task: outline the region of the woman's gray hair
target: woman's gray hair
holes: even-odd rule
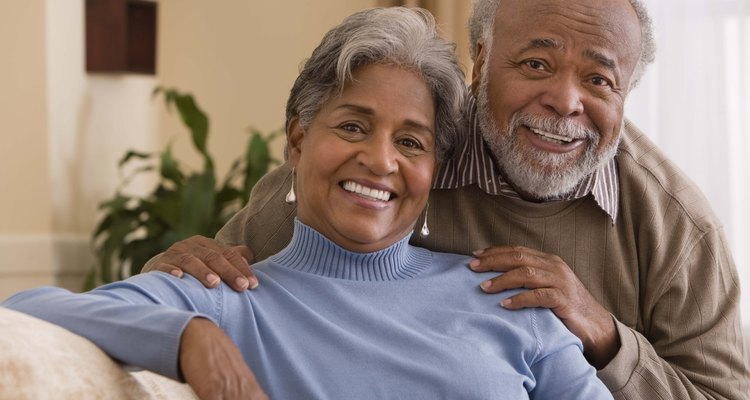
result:
[[[374,64],[398,66],[418,74],[430,89],[435,103],[435,150],[437,159],[441,160],[459,139],[463,129],[462,117],[467,91],[464,75],[455,56],[455,45],[437,34],[434,17],[426,10],[414,8],[391,7],[367,9],[357,12],[348,17],[340,24],[329,31],[304,65],[291,90],[286,109],[287,128],[293,118],[298,117],[302,127],[309,127],[322,106],[332,97],[342,92],[358,67]]]
[[[480,39],[484,40],[487,49],[491,48],[493,36],[495,17],[497,12],[497,8],[501,0],[474,0],[472,12],[469,22],[470,44],[470,52],[472,60],[476,63],[476,47],[477,43]],[[653,30],[653,24],[647,9],[642,0],[629,0],[631,5],[635,11],[640,25],[642,42],[640,56],[639,60],[634,70],[629,90],[635,87],[645,72],[647,66],[653,62],[655,58],[656,48]]]

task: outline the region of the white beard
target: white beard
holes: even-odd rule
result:
[[[477,99],[477,115],[484,139],[494,156],[506,180],[524,196],[530,196],[539,201],[558,199],[575,190],[582,181],[615,156],[619,145],[619,138],[597,152],[600,136],[599,131],[578,125],[568,118],[536,116],[519,112],[512,115],[506,131],[501,131],[497,126],[489,110],[487,74],[483,74],[480,84]],[[524,126],[531,126],[569,138],[585,140],[586,149],[582,155],[564,154],[541,151],[522,145],[517,128]]]

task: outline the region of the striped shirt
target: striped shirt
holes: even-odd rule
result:
[[[476,103],[473,96],[469,104],[469,133],[466,141],[458,147],[452,157],[443,162],[436,176],[433,189],[453,189],[476,184],[486,193],[492,195],[502,195],[518,199],[522,198],[503,177],[493,159],[491,151],[483,140],[476,112]],[[584,179],[572,192],[550,201],[569,200],[578,199],[592,194],[600,208],[609,215],[614,223],[617,217],[619,206],[619,185],[616,160],[612,158],[595,172]]]

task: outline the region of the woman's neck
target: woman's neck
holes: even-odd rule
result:
[[[291,242],[287,247],[272,257],[271,260],[288,268],[321,276],[340,279],[362,281],[388,281],[408,279],[417,275],[430,265],[432,255],[429,251],[408,245],[410,235],[390,246],[374,252],[364,253],[353,252],[343,248],[330,240],[312,228],[295,219],[294,232]]]

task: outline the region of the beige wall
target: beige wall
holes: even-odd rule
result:
[[[3,125],[0,135],[0,148],[2,152],[0,159],[0,187],[3,193],[0,197],[0,235],[17,234],[36,234],[49,231],[51,221],[48,158],[46,93],[47,85],[46,74],[45,9],[43,0],[31,0],[19,2],[0,1],[0,52],[3,56],[0,65],[0,85],[2,92],[0,99],[0,119]]]
[[[20,289],[45,284],[53,284],[78,289],[81,285],[82,277],[91,265],[89,237],[97,218],[97,203],[112,194],[118,179],[116,161],[127,148],[154,149],[157,143],[155,110],[148,98],[156,81],[154,77],[88,75],[84,72],[83,21],[83,1],[35,0],[19,2],[0,2],[0,51],[6,56],[0,68],[0,80],[4,89],[0,101],[0,114],[5,125],[0,140],[3,155],[0,159],[0,184],[4,189],[0,201],[0,299]]]
[[[46,275],[51,261],[50,257],[51,199],[48,152],[49,147],[47,135],[45,9],[43,0],[31,0],[20,2],[0,2],[0,50],[3,60],[0,66],[0,85],[3,89],[0,99],[0,120],[4,124],[0,136],[0,187],[2,191],[0,198],[0,297],[18,283],[35,284],[39,275]]]
[[[224,174],[232,160],[241,155],[247,140],[246,129],[251,126],[266,132],[283,128],[285,103],[301,62],[310,54],[325,32],[353,11],[375,5],[375,0],[275,1],[224,0],[220,2],[199,0],[164,0],[160,2],[158,67],[160,81],[164,85],[193,93],[201,106],[210,117],[209,149],[214,156],[220,173]],[[161,118],[162,140],[175,140],[176,150],[180,157],[194,160],[189,138],[175,116]],[[276,154],[280,158],[284,140],[276,140]]]

